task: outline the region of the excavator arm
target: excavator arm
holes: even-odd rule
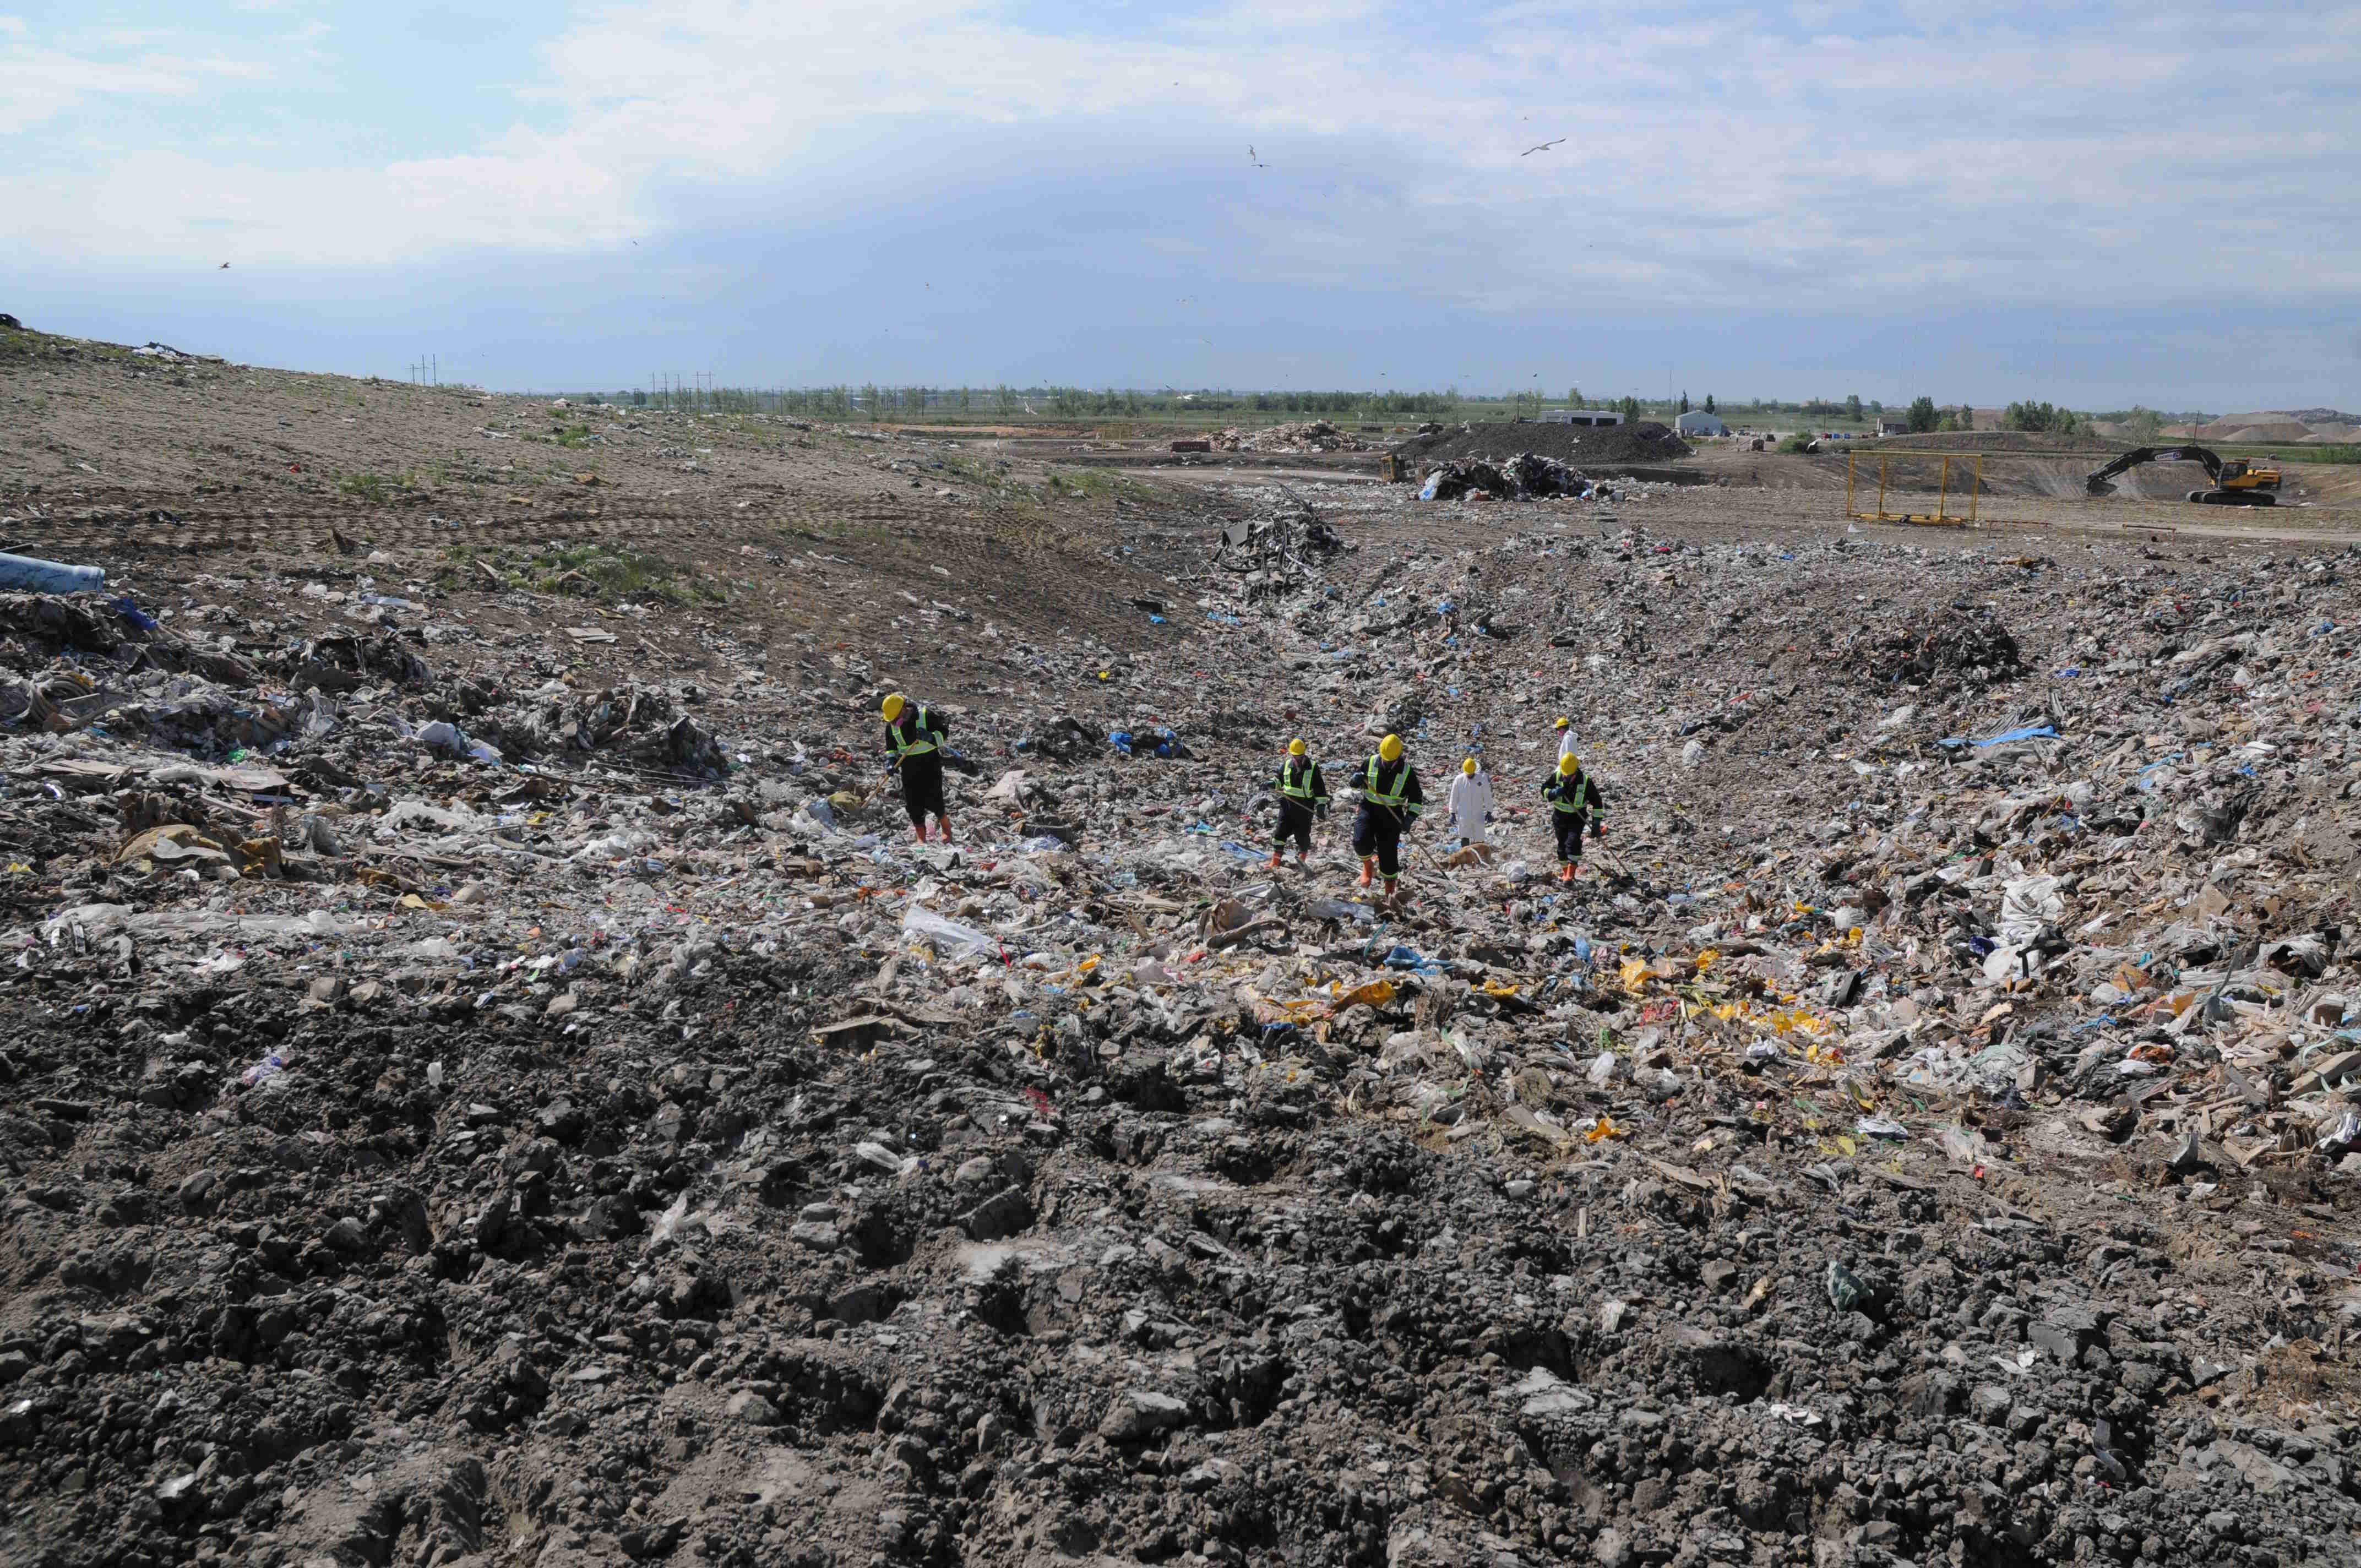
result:
[[[2201,446],[2184,444],[2167,448],[2143,447],[2125,452],[2086,477],[2086,493],[2092,496],[2104,496],[2114,493],[2113,479],[2134,467],[2155,461],[2191,461],[2201,464],[2209,475],[2209,485],[2220,487],[2224,465],[2215,454]]]

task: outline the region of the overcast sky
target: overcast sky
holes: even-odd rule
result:
[[[662,4],[347,5],[0,0],[0,306],[43,328],[306,368],[396,376],[427,352],[454,378],[498,388],[609,389],[708,371],[723,384],[912,383],[1356,387],[1884,398],[2209,409],[2361,403],[2361,5],[1923,1],[1708,7],[1156,0],[666,0]]]

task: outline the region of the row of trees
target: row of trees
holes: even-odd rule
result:
[[[988,389],[869,385],[770,389],[676,386],[580,394],[588,400],[720,412],[771,412],[822,419],[919,419],[934,414],[1077,417],[1164,415],[1245,411],[1351,418],[1444,417],[1464,411],[1469,403],[1488,403],[1523,414],[1540,412],[1549,395],[1534,389],[1488,398],[1464,396],[1456,387],[1435,391],[1304,390],[1241,392],[1209,389],[1191,392],[1050,386],[1018,389],[1005,384]],[[1795,404],[1759,399],[1750,406],[1756,414],[1798,413],[1809,422],[1866,422],[1885,412],[1883,402],[1851,394],[1839,402],[1814,397]],[[2063,435],[2088,434],[2092,418],[2048,402],[2025,401],[2007,404],[2000,429]],[[1913,433],[1973,431],[1976,420],[1971,404],[1942,406],[1922,395],[1909,404],[1905,423]],[[2164,421],[2154,410],[2138,407],[2102,418],[2129,424],[2134,440],[2152,442]],[[1577,408],[1611,408],[1636,421],[1648,410],[1636,396],[1598,400],[1585,399],[1578,386],[1569,389],[1565,401]],[[1697,406],[1685,390],[1676,398],[1673,411],[1720,411],[1710,393]]]

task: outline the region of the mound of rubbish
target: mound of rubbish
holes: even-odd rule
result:
[[[1365,443],[1325,420],[1279,424],[1246,432],[1233,427],[1212,438],[1213,448],[1223,451],[1259,453],[1360,451],[1367,449]]]
[[[1533,453],[1523,453],[1499,465],[1482,460],[1446,461],[1428,467],[1419,494],[1422,500],[1454,500],[1472,497],[1518,500],[1589,494],[1592,483],[1581,471],[1563,462]]]
[[[1994,614],[1983,609],[1954,607],[1929,624],[1922,616],[1860,633],[1845,649],[1841,663],[1850,672],[1878,685],[1917,685],[1941,689],[1979,689],[2022,675],[2026,668],[2015,638]]]
[[[1237,589],[1249,602],[1289,593],[1319,576],[1323,562],[1352,548],[1307,504],[1289,497],[1281,510],[1270,516],[1225,521],[1211,551],[1214,568],[1238,577]]]
[[[1673,462],[1692,455],[1692,448],[1666,425],[1653,422],[1596,427],[1516,422],[1459,424],[1408,439],[1393,450],[1413,465],[1482,458],[1497,464],[1522,453],[1584,466]]]

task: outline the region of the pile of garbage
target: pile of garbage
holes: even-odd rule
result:
[[[1563,463],[1583,465],[1595,471],[1609,466],[1672,463],[1693,455],[1690,446],[1667,426],[1653,421],[1609,426],[1582,426],[1520,421],[1427,427],[1393,448],[1406,462],[1422,470],[1445,461],[1478,459],[1499,463],[1513,454],[1532,452]]]
[[[1325,420],[1277,424],[1248,430],[1228,428],[1211,439],[1216,451],[1274,453],[1357,451],[1368,450],[1367,444]]]
[[[1321,577],[1328,563],[1353,549],[1310,504],[1283,490],[1277,493],[1278,505],[1263,514],[1223,522],[1210,553],[1213,569],[1235,579],[1235,591],[1249,604],[1292,593]]]
[[[2026,673],[2019,646],[1995,611],[1985,606],[1953,604],[1930,616],[1924,612],[1890,618],[1881,626],[1858,630],[1847,637],[1841,656],[1845,668],[1875,685],[1983,688]]]
[[[1556,459],[1525,452],[1499,465],[1479,459],[1445,462],[1430,467],[1417,493],[1420,500],[1498,499],[1515,501],[1562,497],[1590,498],[1595,487],[1579,470]]]

